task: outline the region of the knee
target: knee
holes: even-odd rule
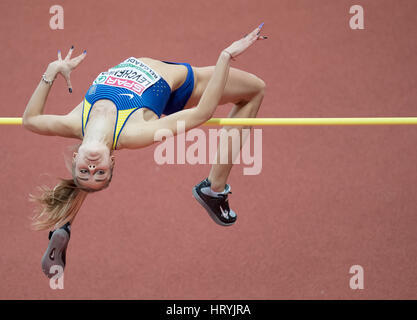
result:
[[[261,78],[257,77],[256,76],[254,84],[256,93],[254,94],[257,96],[263,96],[265,91],[266,84]]]
[[[266,83],[262,79],[258,78],[258,87],[259,93],[260,91],[263,95],[266,87]]]
[[[253,78],[251,82],[250,88],[247,95],[237,104],[240,105],[245,105],[249,102],[255,99],[263,98],[265,90],[266,84],[262,79],[256,76],[253,76]]]

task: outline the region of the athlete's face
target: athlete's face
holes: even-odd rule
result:
[[[114,163],[114,156],[111,156],[108,149],[101,147],[93,147],[80,145],[78,152],[74,152],[73,158],[74,164],[74,178],[76,178],[79,184],[84,187],[96,190],[102,189],[107,183],[111,176]]]

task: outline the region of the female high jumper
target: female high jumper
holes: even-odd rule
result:
[[[51,277],[50,268],[54,265],[59,265],[64,269],[66,261],[66,251],[70,236],[70,227],[87,194],[101,190],[108,186],[112,178],[115,161],[114,150],[127,149],[138,149],[153,144],[155,133],[161,129],[169,129],[174,135],[178,133],[177,122],[184,121],[186,131],[201,125],[211,118],[219,104],[234,103],[229,117],[240,118],[256,117],[264,95],[265,83],[255,75],[230,67],[230,60],[233,60],[258,40],[268,38],[260,35],[263,23],[259,27],[221,51],[215,66],[201,67],[194,67],[186,63],[179,63],[160,61],[149,58],[129,58],[105,72],[100,73],[88,90],[82,102],[66,115],[44,115],[44,108],[49,91],[57,75],[61,74],[66,80],[70,93],[73,93],[69,74],[86,58],[86,51],[72,59],[73,45],[64,60],[58,50],[58,60],[50,63],[30,99],[23,115],[23,124],[25,128],[38,134],[80,139],[81,143],[73,154],[71,166],[72,179],[62,179],[52,190],[43,186],[41,196],[31,196],[40,206],[33,223],[35,230],[49,230],[49,245],[42,259],[42,269],[47,276]],[[228,198],[231,188],[226,182],[233,164],[230,160],[225,164],[218,161],[220,150],[217,151],[217,162],[212,165],[208,177],[193,187],[193,195],[216,223],[227,227],[235,223],[237,216],[229,207]],[[242,139],[242,128],[250,128],[250,126],[236,127]],[[229,159],[233,156],[228,147]],[[230,130],[231,126],[223,129]]]

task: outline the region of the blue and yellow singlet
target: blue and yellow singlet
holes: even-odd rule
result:
[[[183,109],[191,95],[194,87],[194,76],[192,68],[188,63],[181,63],[162,61],[169,64],[180,64],[186,66],[188,70],[187,78],[180,88],[172,92],[170,86],[164,79],[148,66],[137,58],[131,57],[123,62],[105,72],[100,73],[88,90],[83,102],[82,123],[82,133],[84,137],[84,131],[88,121],[91,109],[95,102],[101,99],[107,99],[113,101],[117,108],[116,120],[113,137],[113,149],[116,149],[117,143],[120,135],[129,117],[137,110],[144,107],[148,108],[157,114],[160,119],[162,114],[168,115]]]

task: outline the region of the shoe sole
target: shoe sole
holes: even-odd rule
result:
[[[62,258],[66,250],[69,240],[69,235],[65,230],[59,229],[53,233],[49,243],[48,247],[41,260],[42,270],[47,277],[51,278],[58,273],[50,273],[52,266],[57,265],[63,268],[64,270],[65,264]],[[53,255],[51,259],[51,254]]]
[[[216,223],[222,226],[228,226],[235,225],[233,224],[237,221],[230,223],[225,223],[218,218],[217,216],[198,194],[196,188],[197,187],[193,187],[192,193],[196,200],[205,208],[209,215],[212,219]]]

